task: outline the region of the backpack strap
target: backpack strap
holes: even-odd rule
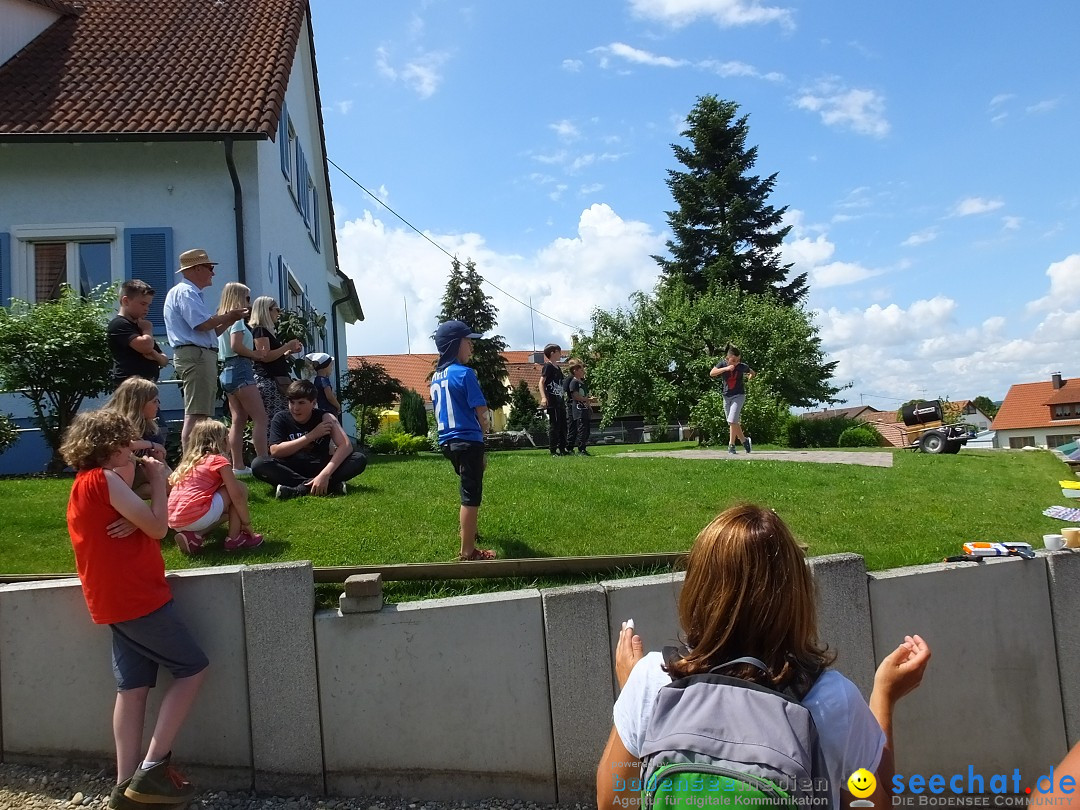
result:
[[[772,673],[768,666],[759,659],[751,656],[744,656],[709,669],[711,673],[718,673],[722,670],[730,666],[738,664],[748,664],[754,666],[772,678]]]

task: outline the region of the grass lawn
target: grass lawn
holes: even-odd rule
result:
[[[1022,540],[1040,547],[1042,535],[1066,525],[1040,514],[1046,506],[1064,503],[1057,481],[1072,475],[1050,452],[963,451],[958,455],[932,456],[895,451],[893,468],[759,461],[750,463],[664,458],[616,458],[615,453],[693,447],[691,443],[594,448],[595,458],[550,458],[546,450],[490,453],[479,526],[484,545],[496,548],[502,557],[532,557],[686,550],[702,527],[723,508],[740,501],[760,502],[777,510],[815,555],[851,551],[864,555],[871,570],[933,561],[958,552],[966,540]],[[171,569],[230,563],[310,559],[318,566],[451,560],[457,550],[457,479],[442,456],[425,454],[414,457],[376,457],[344,497],[274,501],[267,485],[249,479],[254,527],[268,537],[263,547],[252,552],[227,554],[215,541],[197,558],[184,557],[170,540],[163,545],[166,564]],[[75,570],[65,523],[65,510],[71,479],[0,479],[0,573],[61,573]],[[433,591],[405,584],[394,586],[400,592],[430,595]],[[452,592],[490,589],[477,580]]]

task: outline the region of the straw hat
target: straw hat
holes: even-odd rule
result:
[[[210,261],[209,257],[205,250],[201,249],[193,249],[181,253],[179,257],[180,265],[176,272],[182,272],[196,266],[207,264],[215,266],[219,263]]]

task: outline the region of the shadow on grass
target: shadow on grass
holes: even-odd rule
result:
[[[553,556],[550,552],[539,550],[525,541],[518,538],[507,538],[495,535],[481,537],[480,543],[496,544],[502,551],[500,557],[506,559],[536,558]]]

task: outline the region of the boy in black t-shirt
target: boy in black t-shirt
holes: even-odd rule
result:
[[[366,457],[361,451],[353,451],[351,442],[334,416],[315,408],[316,390],[311,381],[299,380],[292,383],[287,390],[288,410],[275,414],[269,430],[269,456],[256,458],[251,464],[253,477],[275,486],[275,496],[282,500],[302,495],[346,494],[345,482],[362,473],[366,466]],[[336,448],[331,455],[331,440]]]
[[[572,377],[569,383],[568,392],[569,400],[567,404],[569,413],[568,444],[572,447],[576,445],[579,455],[591,455],[586,451],[591,425],[591,410],[588,400],[588,391],[584,379],[584,366],[581,360],[573,359],[568,363],[568,368]]]
[[[543,367],[539,386],[540,406],[545,409],[549,418],[549,449],[552,456],[569,454],[567,447],[567,420],[563,384],[564,376],[557,364],[562,348],[557,344],[551,343],[544,347],[545,363]]]
[[[108,345],[114,360],[111,381],[114,389],[129,377],[141,377],[157,383],[160,371],[169,361],[153,338],[153,328],[147,317],[155,291],[150,285],[138,279],[131,279],[124,282],[120,289],[119,314],[110,321],[107,328]]]
[[[716,365],[710,372],[711,377],[721,377],[724,391],[724,409],[729,428],[729,454],[735,454],[735,443],[741,440],[747,453],[751,453],[752,445],[750,437],[744,434],[740,423],[742,410],[745,400],[745,390],[744,381],[754,378],[756,372],[741,360],[741,352],[734,346],[729,343],[726,349],[726,365]]]

